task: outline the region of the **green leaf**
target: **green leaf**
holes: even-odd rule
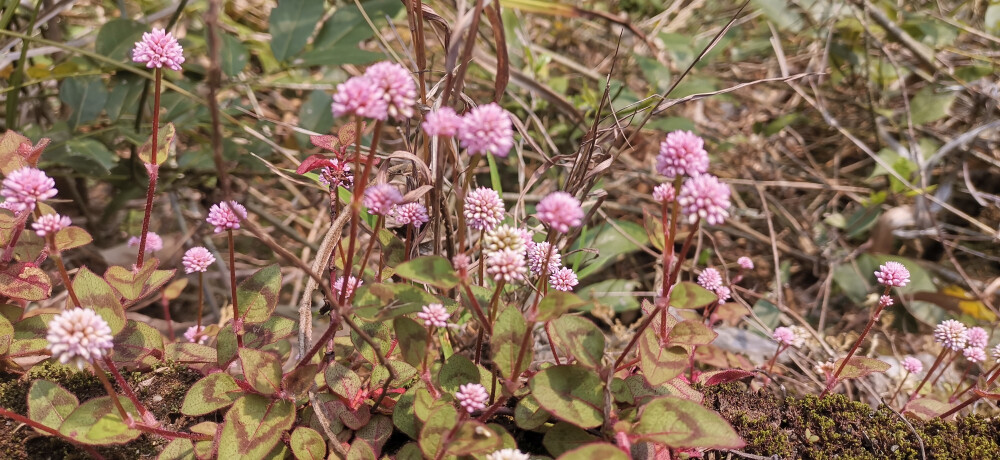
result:
[[[546,432],[542,442],[548,453],[554,456],[559,456],[566,452],[600,440],[601,439],[578,427],[566,422],[558,422]]]
[[[146,81],[142,76],[125,72],[121,72],[111,76],[108,83],[111,88],[105,107],[106,113],[111,120],[117,121],[121,120],[122,116],[131,116],[136,108]]]
[[[442,391],[449,394],[453,394],[459,391],[461,385],[473,383],[478,384],[482,383],[481,373],[479,367],[468,358],[464,356],[455,354],[441,367],[438,376],[438,382]]]
[[[524,372],[533,360],[533,342],[529,344],[520,366],[515,368],[525,335],[527,331],[527,325],[522,313],[518,308],[510,307],[502,311],[493,327],[493,335],[490,341],[490,346],[493,360],[503,377],[509,380],[513,380]]]
[[[855,379],[863,377],[876,372],[880,373],[885,372],[892,366],[883,361],[877,359],[860,356],[853,356],[846,364],[838,377],[838,381],[849,379]],[[835,369],[840,367],[844,360],[841,358],[836,361],[835,365]]]
[[[125,326],[126,320],[124,311],[117,294],[105,280],[92,272],[86,267],[81,267],[73,281],[73,287],[82,307],[94,309],[109,325],[113,334],[118,334]]]
[[[283,435],[292,425],[295,419],[295,409],[293,403],[282,400],[273,400],[257,395],[245,395],[237,401],[227,413],[219,441],[218,458],[240,459],[244,460],[263,459],[278,443]]]
[[[582,365],[596,369],[600,367],[603,359],[605,346],[605,337],[602,331],[588,319],[578,316],[564,316],[552,322],[551,327],[555,334],[556,345],[575,359]]]
[[[958,93],[953,91],[949,91],[944,93],[935,93],[934,86],[926,86],[915,94],[910,102],[912,124],[917,125],[933,122],[941,119],[947,116],[952,105],[955,101]]]
[[[560,365],[547,368],[534,375],[529,383],[532,393],[538,401],[540,405],[557,417],[582,428],[591,428],[599,426],[604,421],[603,412],[603,383],[596,373],[589,369],[572,365]]]
[[[35,301],[47,299],[51,296],[51,281],[45,272],[32,264],[17,262],[0,269],[0,295],[13,299],[29,301]]]
[[[282,279],[279,266],[274,264],[259,270],[239,284],[237,289],[238,309],[239,318],[246,323],[261,323],[266,321],[271,317],[277,303]]]
[[[456,409],[450,405],[441,405],[433,412],[425,423],[420,433],[419,443],[421,450],[424,454],[425,458],[438,458],[437,453],[445,449],[448,435],[458,422],[458,414]]]
[[[670,292],[670,306],[680,309],[696,309],[701,308],[718,301],[718,296],[714,293],[692,282],[679,282]]]
[[[314,363],[304,365],[295,367],[294,369],[286,374],[282,378],[282,388],[289,394],[295,396],[301,395],[311,388],[315,382],[319,369],[319,365]]]
[[[984,27],[989,33],[995,36],[1000,34],[1000,4],[992,3],[986,9],[984,17]]]
[[[659,251],[663,251],[665,242],[664,235],[664,230],[661,217],[653,213],[649,209],[643,208],[643,223],[648,238],[655,249]]]
[[[303,101],[298,113],[299,119],[299,127],[317,133],[324,134],[330,131],[333,126],[334,121],[331,109],[331,96],[324,91],[318,90],[311,91],[307,98]],[[306,144],[308,140],[307,136],[302,133],[296,133],[300,143]]]
[[[654,330],[650,326],[642,335],[638,344],[638,352],[640,359],[639,365],[644,377],[650,385],[657,386],[664,384],[681,374],[688,365],[690,354],[686,348],[679,346],[672,346],[668,347],[662,346]]]
[[[286,61],[298,53],[304,48],[316,25],[323,16],[324,10],[324,3],[311,0],[280,0],[277,6],[270,11],[269,30],[272,38],[270,44],[274,57],[278,61]]]
[[[44,157],[45,161],[73,168],[77,173],[100,177],[107,176],[118,161],[119,158],[102,143],[92,138],[77,138],[68,140],[65,144],[48,150]]]
[[[602,268],[619,258],[641,249],[633,240],[643,245],[648,244],[648,239],[645,229],[640,225],[633,222],[621,220],[614,220],[588,230],[587,238],[578,241],[574,244],[573,249],[591,248],[597,251],[597,257],[593,258],[591,254],[581,253],[567,257],[566,265],[572,267],[579,261],[586,261],[585,266],[577,272],[581,280],[597,272]],[[624,236],[619,229],[625,233]]]
[[[327,384],[333,392],[335,394],[346,400],[350,400],[356,397],[360,391],[362,386],[362,382],[360,377],[350,369],[338,363],[334,362],[326,368],[324,376]]]
[[[726,421],[717,413],[704,407],[697,403],[674,397],[660,397],[649,402],[642,410],[639,421],[635,428],[636,433],[642,435],[641,439],[662,444],[674,448],[738,449],[746,444]]]
[[[640,307],[638,299],[635,295],[631,295],[638,285],[637,281],[624,279],[608,279],[587,286],[578,290],[578,296],[582,299],[588,300],[588,304],[595,302],[611,307],[614,312],[618,313],[636,310]],[[585,305],[578,310],[589,310],[590,305]]]
[[[779,30],[788,30],[792,32],[797,32],[801,30],[803,25],[803,21],[797,9],[789,8],[788,4],[783,0],[752,0],[752,3],[772,22],[777,26]]]
[[[173,123],[168,123],[157,131],[156,165],[161,165],[168,160],[169,157],[176,156],[176,129]],[[153,164],[152,134],[149,138],[140,148],[138,152],[140,158],[145,164]]]
[[[364,64],[378,60],[384,55],[360,49],[358,43],[373,36],[373,30],[354,4],[347,4],[337,8],[333,15],[325,22],[313,42],[313,49],[304,53],[295,61],[295,65],[304,66],[324,65],[329,66],[337,66],[347,64]],[[403,5],[399,1],[392,0],[365,1],[362,5],[370,19],[379,27],[385,17],[394,17]]]
[[[148,31],[148,26],[133,20],[120,18],[110,20],[101,27],[97,35],[94,46],[95,52],[115,61],[130,60],[133,47],[135,43],[141,40],[143,32]]]
[[[18,153],[19,146],[25,142],[30,143],[29,139],[11,130],[8,130],[0,135],[0,174],[5,176],[16,170],[28,165],[26,159]],[[9,210],[4,212],[9,214]]]
[[[53,314],[42,314],[40,315],[28,317],[13,324],[14,330],[13,340],[10,346],[9,355],[14,356],[23,356],[39,354],[43,352],[47,349],[48,343],[46,339],[48,324],[54,316]]]
[[[667,340],[667,344],[696,345],[706,345],[712,342],[718,335],[717,333],[700,321],[688,320],[684,320],[673,326],[668,335]]]
[[[297,460],[322,460],[326,458],[326,454],[327,448],[322,436],[316,431],[310,428],[300,426],[293,431],[290,438],[290,445],[294,455]]]
[[[447,455],[466,456],[476,456],[488,454],[500,449],[502,447],[502,438],[494,431],[481,422],[474,420],[467,420],[460,423],[454,433],[450,436],[450,440],[447,444],[446,451]]]
[[[157,458],[157,460],[186,460],[196,458],[195,453],[194,445],[190,439],[178,438],[170,442],[164,449]]]
[[[80,443],[92,445],[121,444],[132,440],[143,434],[139,430],[129,427],[122,419],[113,401],[107,396],[89,399],[71,412],[59,428],[60,433]],[[124,397],[118,397],[121,404],[132,417],[137,420],[141,419],[130,400]]]
[[[415,367],[419,367],[428,351],[427,345],[429,340],[428,332],[422,325],[411,319],[403,316],[395,318],[393,322],[395,334],[398,341],[403,360]]]
[[[242,395],[242,391],[237,384],[232,376],[223,372],[210,374],[196,382],[186,393],[181,409],[182,413],[189,416],[198,416],[207,414],[231,405]]]
[[[177,363],[186,365],[193,369],[203,372],[216,367],[218,358],[216,349],[208,346],[195,343],[174,342],[166,345],[164,353],[167,359]]]
[[[80,126],[95,120],[103,109],[108,99],[108,93],[104,84],[100,77],[92,76],[66,78],[59,87],[59,99],[71,109],[67,122],[70,128],[74,130]]]
[[[247,348],[239,348],[238,353],[242,366],[244,377],[254,390],[266,395],[272,395],[280,391],[282,379],[281,363],[275,354],[255,349]]]
[[[591,443],[565,452],[556,459],[559,460],[589,460],[593,459],[610,460],[628,460],[631,458],[619,448],[611,444],[603,443]]]
[[[61,252],[88,244],[94,240],[87,231],[79,227],[73,226],[69,226],[59,231],[55,236],[55,241],[57,249]]]
[[[538,305],[538,313],[535,321],[545,322],[553,320],[574,309],[578,309],[587,303],[573,293],[555,290],[551,290],[546,296],[542,298]]]
[[[128,320],[125,327],[114,336],[114,352],[110,357],[119,365],[130,369],[143,368],[148,368],[162,360],[164,356],[163,338],[159,331],[148,324],[132,320]]]
[[[223,33],[219,35],[221,39],[220,56],[220,68],[228,77],[235,77],[244,69],[247,64],[249,58],[247,49],[242,43],[240,39],[227,33]]]
[[[375,321],[386,321],[400,315],[408,314],[420,311],[422,306],[433,303],[441,303],[447,307],[455,303],[449,299],[441,299],[429,293],[420,287],[402,283],[374,283],[360,286],[355,292],[354,306],[354,313],[360,317]]]
[[[73,394],[56,384],[46,380],[37,380],[32,383],[27,395],[28,414],[29,418],[43,425],[53,429],[58,429],[65,420],[79,406],[79,401]]]
[[[14,339],[14,328],[10,321],[5,317],[0,316],[0,356],[6,355],[10,352],[11,345]]]
[[[437,287],[443,289],[450,289],[456,286],[460,282],[449,261],[443,257],[439,256],[423,256],[411,260],[396,267],[396,274],[403,278]]]
[[[526,430],[533,430],[543,425],[547,422],[551,415],[548,411],[541,407],[536,398],[531,394],[519,400],[515,408],[514,417],[516,425],[520,428]]]
[[[153,286],[157,283],[151,282],[155,271],[158,266],[158,260],[154,259],[149,259],[144,264],[142,268],[137,272],[121,266],[112,266],[107,269],[104,276],[105,281],[123,298],[127,301],[134,301],[141,298],[159,286]]]

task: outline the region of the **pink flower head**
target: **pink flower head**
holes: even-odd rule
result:
[[[365,190],[363,203],[368,209],[371,214],[386,216],[397,204],[402,203],[403,197],[396,187],[384,183],[369,187]]]
[[[183,335],[188,342],[203,344],[206,342],[209,337],[203,334],[206,326],[200,326],[195,325],[188,328]]]
[[[739,267],[745,270],[753,270],[755,265],[753,261],[749,257],[744,256],[737,258],[737,263]]]
[[[723,280],[718,270],[714,268],[705,268],[698,277],[697,281],[700,286],[710,291],[714,291],[723,286]]]
[[[388,109],[383,90],[375,85],[371,80],[363,76],[359,76],[350,78],[337,86],[337,90],[333,97],[331,109],[334,117],[355,116],[385,121],[388,116]]]
[[[47,214],[38,218],[32,223],[32,227],[37,235],[42,238],[46,237],[46,235],[54,235],[64,228],[69,227],[72,223],[71,218],[57,214]]]
[[[885,308],[893,305],[894,303],[893,299],[889,296],[887,295],[883,295],[879,297],[879,302],[878,302],[880,307]]]
[[[495,190],[489,188],[481,187],[469,192],[466,198],[464,213],[467,224],[470,228],[477,230],[492,230],[502,221],[505,210],[503,201]]]
[[[550,285],[556,290],[570,292],[579,283],[577,275],[571,268],[565,267],[561,267],[552,272],[549,278]]]
[[[422,124],[423,129],[428,136],[442,136],[451,137],[457,134],[462,124],[462,118],[450,107],[442,107],[428,113],[425,120]]]
[[[527,243],[523,236],[522,230],[509,225],[503,224],[492,229],[485,234],[482,243],[483,250],[487,252],[494,252],[506,249],[524,253],[527,248]]]
[[[461,406],[470,414],[478,410],[482,410],[486,408],[486,404],[489,399],[489,394],[483,385],[470,383],[461,385],[458,392],[456,392],[455,396]]]
[[[492,276],[495,281],[513,282],[523,280],[525,272],[527,271],[525,257],[524,253],[509,249],[502,250],[489,253],[486,259],[486,273]]]
[[[240,228],[240,222],[247,218],[247,212],[245,207],[235,201],[224,201],[211,206],[206,222],[215,226],[214,233],[220,233],[226,230],[234,230]]]
[[[413,117],[413,108],[417,94],[416,85],[409,71],[399,64],[388,61],[382,61],[367,68],[363,76],[381,91],[388,115],[397,120],[407,119]]]
[[[490,153],[497,157],[506,157],[514,144],[512,122],[508,112],[495,103],[477,106],[463,117],[461,126],[457,133],[462,147],[466,148],[469,154],[481,154]]]
[[[211,264],[215,262],[215,258],[209,250],[203,247],[197,246],[186,251],[182,259],[182,264],[185,269],[185,273],[189,274],[196,272],[205,272]]]
[[[663,183],[656,186],[652,193],[653,200],[660,203],[670,203],[674,201],[676,197],[676,191],[673,185],[668,183]]]
[[[82,370],[85,365],[100,359],[113,348],[113,337],[112,332],[106,321],[92,309],[74,308],[55,316],[48,325],[47,339],[48,343],[47,348],[52,351],[52,356],[63,364],[73,364]]]
[[[797,348],[805,344],[807,337],[807,332],[802,328],[798,326],[794,326],[790,327],[779,327],[774,330],[772,336],[773,339],[781,344]]]
[[[987,347],[989,340],[989,335],[986,330],[980,327],[973,327],[968,329],[967,334],[967,347],[983,348]]]
[[[151,32],[144,33],[141,41],[135,43],[132,53],[132,60],[137,63],[145,63],[147,68],[161,68],[165,66],[176,71],[180,71],[185,59],[183,55],[183,49],[172,35],[163,29],[153,28]]]
[[[460,276],[464,277],[468,275],[467,274],[471,261],[468,255],[464,254],[456,254],[452,259],[452,265],[454,269],[458,272]]]
[[[430,327],[447,327],[447,321],[451,316],[442,304],[429,304],[422,307],[421,312],[418,312],[416,316],[424,321],[425,326]]]
[[[562,233],[568,232],[570,228],[580,226],[584,217],[584,213],[581,207],[580,201],[568,193],[560,191],[556,191],[549,194],[540,201],[536,208],[536,217],[542,222],[546,224],[556,231]]]
[[[413,202],[399,205],[394,208],[394,216],[397,223],[401,225],[412,225],[418,228],[429,221],[429,217],[425,206],[419,203]]]
[[[967,343],[967,329],[965,325],[958,321],[954,320],[946,320],[941,323],[935,328],[934,333],[935,341],[939,342],[946,348],[955,351],[961,350],[965,348]]]
[[[328,166],[321,168],[318,177],[319,181],[332,189],[341,186],[350,189],[353,185],[353,173],[350,165],[346,161],[342,161],[332,158],[327,160]]]
[[[887,286],[904,287],[910,282],[910,273],[903,264],[893,261],[889,261],[879,267],[879,270],[874,272],[875,277],[880,284]]]
[[[690,224],[701,218],[711,225],[721,225],[729,215],[730,199],[731,192],[729,186],[713,175],[703,174],[688,179],[683,183],[677,200],[682,208],[682,212],[687,215]]]
[[[153,253],[162,250],[163,246],[162,238],[157,234],[153,232],[146,232],[146,253]],[[128,246],[133,247],[138,247],[141,242],[139,237],[133,235],[127,242]]]
[[[723,304],[731,298],[731,289],[725,286],[721,286],[714,290],[714,291],[718,298],[718,302],[720,305]]]
[[[708,170],[709,162],[708,155],[704,147],[704,140],[691,132],[679,130],[669,133],[660,145],[660,151],[658,155],[656,168],[659,173],[669,178],[674,178],[678,176],[697,176],[704,173]]]
[[[54,197],[57,193],[54,181],[41,170],[26,166],[12,172],[3,180],[0,195],[5,198],[4,207],[12,211],[16,214],[26,210],[33,211],[36,203]]]
[[[917,374],[921,373],[923,369],[923,365],[921,361],[912,356],[908,356],[902,360],[901,365],[903,369],[909,373],[913,374]]]
[[[973,347],[969,346],[963,350],[963,355],[969,362],[973,363],[977,363],[985,361],[986,357],[985,349],[978,347]]]
[[[536,276],[540,276],[544,265],[548,259],[546,273],[553,274],[562,266],[561,256],[556,248],[554,248],[547,242],[542,242],[536,243],[532,242],[527,245],[526,255],[529,268],[532,274]]]
[[[360,280],[353,276],[349,276],[347,279],[346,288],[347,290],[344,296],[345,299],[350,299],[352,296],[356,288],[364,284],[362,280]],[[345,285],[345,278],[342,276],[337,278],[332,287],[339,300]]]

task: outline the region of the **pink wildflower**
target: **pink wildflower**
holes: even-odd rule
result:
[[[492,252],[487,255],[486,262],[486,273],[492,276],[495,281],[515,282],[523,280],[526,269],[525,253],[503,248],[503,250]]]
[[[558,253],[557,249],[552,247],[549,242],[542,242],[536,243],[532,242],[527,245],[526,254],[529,268],[532,274],[536,276],[541,276],[543,266],[548,259],[548,265],[545,271],[550,274],[554,274],[562,265],[561,255]]]
[[[206,342],[209,337],[203,334],[206,326],[200,326],[195,325],[188,328],[183,335],[188,342],[203,344]]]
[[[466,198],[464,212],[467,224],[471,228],[477,230],[490,230],[497,226],[503,219],[504,209],[504,204],[498,193],[494,190],[489,188],[481,187],[468,193]]]
[[[73,364],[81,370],[87,363],[91,363],[105,356],[113,347],[113,338],[111,329],[104,319],[91,309],[73,308],[57,315],[48,323],[47,341],[53,357],[63,364]]]
[[[424,321],[425,326],[430,327],[447,327],[447,321],[451,316],[442,304],[429,304],[422,307],[422,310],[415,315]]]
[[[963,355],[969,362],[973,363],[977,363],[985,361],[986,357],[985,349],[978,347],[973,347],[969,346],[963,350]]]
[[[153,253],[162,250],[163,246],[162,238],[157,234],[153,232],[146,232],[146,253]],[[133,235],[127,242],[128,246],[133,247],[138,247],[141,242],[139,237]]]
[[[172,35],[163,29],[153,28],[151,32],[144,33],[141,41],[135,43],[132,53],[132,60],[137,63],[145,63],[147,68],[161,68],[165,66],[176,71],[180,71],[185,59],[183,55],[183,49]]]
[[[731,192],[729,186],[721,182],[717,177],[705,174],[687,179],[683,184],[677,199],[682,208],[682,212],[687,215],[690,223],[694,223],[700,218],[704,220],[711,225],[721,225],[729,215],[730,199]]]
[[[398,204],[402,201],[403,197],[396,187],[386,184],[379,184],[367,188],[364,193],[363,203],[368,209],[371,214],[380,215],[386,215]]]
[[[490,153],[497,157],[506,157],[513,146],[513,131],[510,114],[494,102],[476,107],[463,117],[461,126],[457,133],[462,147],[466,148],[469,154],[481,154]]]
[[[882,295],[879,299],[879,306],[883,308],[885,308],[893,305],[894,303],[893,298],[887,295]]]
[[[923,369],[923,365],[921,361],[912,356],[908,356],[902,360],[901,367],[906,371],[912,374],[917,374],[921,373]]]
[[[457,134],[462,124],[462,118],[450,107],[442,107],[438,109],[430,112],[426,116],[425,120],[422,124],[423,129],[428,136],[442,136],[451,137]]]
[[[688,131],[675,131],[668,134],[665,139],[660,145],[660,150],[657,160],[656,168],[659,173],[669,178],[680,176],[697,176],[706,172],[709,165],[708,155],[704,147],[704,139]]]
[[[363,75],[375,86],[381,90],[383,99],[386,103],[387,115],[399,121],[413,116],[413,107],[417,96],[416,85],[409,71],[400,65],[389,61],[383,61],[370,66]]]
[[[491,230],[486,233],[482,242],[484,251],[489,252],[494,252],[506,249],[523,253],[526,251],[526,242],[520,229],[505,224],[497,227]]]
[[[564,233],[568,232],[571,227],[576,227],[580,226],[585,215],[581,207],[580,201],[568,193],[560,191],[556,191],[549,194],[540,201],[536,208],[536,217],[542,222],[550,227],[557,232]]]
[[[668,183],[664,183],[656,186],[653,191],[652,196],[655,201],[661,203],[670,203],[674,201],[676,197],[676,191],[673,185]]]
[[[707,290],[714,291],[722,286],[723,280],[718,270],[714,268],[706,268],[698,275],[697,281],[699,285]]]
[[[968,347],[985,348],[987,347],[989,340],[989,335],[987,331],[980,327],[973,327],[967,330]]]
[[[875,277],[879,283],[885,286],[904,287],[909,283],[910,273],[903,264],[895,261],[889,261],[879,267],[878,271],[874,272]]]
[[[34,222],[32,223],[32,227],[37,235],[42,238],[46,237],[46,235],[54,235],[64,228],[69,227],[72,223],[71,218],[57,214],[47,214],[40,217]]]
[[[211,206],[206,222],[215,226],[214,233],[220,233],[226,230],[234,230],[240,228],[240,222],[247,218],[247,212],[245,207],[235,201],[224,201]]]
[[[754,270],[754,262],[749,257],[743,256],[737,259],[737,263],[742,269],[747,270]]]
[[[483,385],[470,383],[461,385],[455,396],[461,406],[470,414],[478,410],[482,410],[486,408],[486,403],[489,399],[489,394]]]
[[[428,222],[429,218],[426,207],[420,203],[413,202],[399,205],[394,208],[394,216],[397,223],[401,225],[412,225],[418,228]]]
[[[26,166],[11,172],[2,182],[2,189],[0,189],[0,195],[5,198],[5,208],[11,210],[16,214],[26,210],[30,211],[34,209],[36,203],[54,197],[57,193],[54,181],[41,170]]]
[[[718,298],[718,302],[720,305],[723,304],[731,298],[731,289],[725,286],[721,286],[714,290],[714,291]]]
[[[565,267],[561,267],[551,273],[549,280],[550,285],[555,289],[561,291],[572,291],[575,286],[579,283],[577,275],[571,268]]]
[[[967,343],[967,329],[965,325],[958,321],[954,320],[945,320],[936,327],[934,331],[934,335],[935,341],[939,342],[946,348],[955,351],[961,350],[965,348]]]
[[[211,264],[215,262],[215,258],[209,250],[203,247],[197,246],[186,251],[182,259],[182,264],[185,269],[185,273],[205,272]]]
[[[356,288],[364,284],[362,280],[360,280],[353,276],[349,276],[347,280],[345,299],[349,300],[352,296]],[[342,292],[345,288],[345,278],[343,276],[337,278],[332,287],[334,292],[339,299],[342,294]]]
[[[335,117],[353,116],[385,121],[388,116],[388,107],[384,95],[384,91],[371,82],[367,77],[357,76],[349,79],[337,86],[337,90],[333,97],[331,109]]]

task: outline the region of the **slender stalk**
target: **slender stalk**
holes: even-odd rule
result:
[[[410,260],[411,246],[411,239],[413,238],[412,225],[407,225],[405,230],[404,245],[404,262]]]
[[[879,302],[861,334],[852,346],[848,353],[836,370],[830,377],[827,382],[826,386],[820,396],[822,398],[827,395],[838,382],[838,378],[841,373],[847,364],[854,355],[861,344],[870,331],[874,324],[879,318],[881,313],[885,307],[881,302]],[[888,295],[892,286],[886,286],[883,295]]]
[[[30,426],[39,430],[61,438],[80,447],[88,452],[94,459],[105,459],[92,447],[84,444],[80,444],[72,438],[64,435],[57,430],[4,408],[0,407],[0,416],[5,417]]]
[[[105,364],[116,380],[116,381],[139,412],[143,419],[147,423],[156,424],[155,418],[149,412],[139,400],[136,395],[120,373],[117,367],[108,355],[103,358]],[[101,370],[95,365],[95,374],[100,374]]]
[[[979,394],[975,394],[962,403],[953,408],[947,412],[941,415],[940,418],[944,419],[951,415],[972,404],[983,397]],[[989,378],[983,388],[989,388],[994,382],[1000,374],[1000,369]],[[912,401],[912,395],[911,398]]]
[[[150,219],[158,174],[158,163],[157,158],[160,104],[162,71],[159,67],[154,70],[154,100],[151,142],[151,162],[149,169],[150,175],[143,221],[139,247],[136,264],[136,269],[141,269],[143,265]]]
[[[94,374],[101,382],[124,422],[129,425],[132,425],[134,419],[126,411],[119,400],[119,395],[114,390],[110,382],[105,374],[99,367],[95,366],[94,370]]]
[[[948,354],[949,350],[948,348],[943,348],[927,373],[915,389],[911,394],[906,403],[908,403],[912,401],[919,395],[920,391],[930,377]]]
[[[784,351],[788,346],[779,342],[776,352],[768,362],[767,364],[766,373],[769,376],[772,372],[774,364],[775,365],[777,358],[783,350]],[[770,378],[766,376],[765,381],[766,386],[769,382]]]
[[[935,386],[940,379],[951,365],[958,357],[958,353],[955,353],[950,356],[948,360],[941,368],[941,370],[934,378],[930,383],[931,387]]]
[[[168,337],[171,342],[177,341],[176,340],[174,329],[174,324],[171,317],[169,305],[169,301],[165,293],[165,290],[161,289],[160,291],[161,295],[161,301],[163,308],[164,314],[164,318],[167,324],[168,330]]]
[[[344,266],[345,274],[345,280],[349,280],[349,276],[353,269],[354,250],[356,246],[362,201],[361,198],[367,185],[368,177],[375,159],[375,152],[381,129],[382,121],[376,121],[368,157],[366,161],[364,170],[360,177],[355,174],[355,188],[352,196],[351,221],[347,258]],[[358,119],[358,131],[356,134],[355,173],[360,165],[360,119]],[[340,304],[344,305],[347,300],[347,292],[345,288],[340,294]],[[362,275],[359,273],[359,280]]]
[[[480,285],[484,287],[486,286],[485,271],[486,251],[484,246],[485,242],[485,229],[480,231],[480,237],[479,241],[480,251],[479,273]]]
[[[232,229],[227,229],[228,245],[229,250],[230,278],[232,302],[233,320],[234,333],[236,334],[238,347],[243,348],[243,338],[242,321],[239,316],[235,262],[234,238]]]
[[[953,402],[958,399],[965,395],[969,391],[976,387],[977,382],[973,382],[961,392],[953,396],[949,400],[949,402]],[[1000,367],[1000,363],[997,363],[982,375],[987,376],[991,376],[995,374]]]
[[[462,284],[467,296],[470,300],[470,304],[484,328],[492,335],[492,327],[493,321],[490,321],[486,316],[473,293],[470,286],[466,280],[462,280]]]
[[[360,266],[359,273],[357,278],[360,280],[364,273],[364,268],[371,254],[376,242],[378,239],[378,234],[383,226],[385,221],[385,216],[379,215],[376,220],[376,223],[373,229],[372,235],[363,257],[360,261]],[[351,296],[353,299],[354,290],[357,286],[351,286]],[[345,266],[345,270],[349,270]]]
[[[561,364],[551,332],[550,327],[551,321],[546,321],[543,326],[548,342],[549,342],[550,350],[553,355],[556,366]]]
[[[199,271],[198,276],[198,308],[196,330],[199,331],[197,336],[201,336],[201,332],[203,308],[204,301],[203,282],[203,272]]]
[[[911,372],[907,371],[901,379],[897,387],[892,395],[889,399],[889,403],[894,403],[896,398],[898,395],[903,385],[909,376]]]

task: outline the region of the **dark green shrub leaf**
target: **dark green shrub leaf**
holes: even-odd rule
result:
[[[639,422],[634,429],[636,433],[642,435],[641,439],[658,443],[674,448],[693,448],[734,449],[743,447],[745,443],[726,421],[717,413],[691,401],[668,396],[654,399],[643,407]]]
[[[118,364],[129,369],[147,368],[162,360],[164,355],[163,338],[159,331],[145,323],[128,320],[125,327],[114,336],[114,352],[110,357]]]
[[[689,353],[686,348],[679,346],[663,347],[651,326],[643,334],[638,343],[638,352],[640,359],[639,365],[643,375],[650,385],[656,386],[664,384],[682,373],[688,364]]]
[[[421,430],[419,442],[420,448],[426,458],[437,458],[438,452],[444,450],[448,435],[455,427],[458,421],[458,414],[456,409],[449,405],[441,405],[431,414]]]
[[[256,271],[253,275],[240,283],[237,289],[238,309],[239,317],[246,323],[261,323],[267,321],[271,316],[277,302],[282,280],[279,266],[274,264]]]
[[[220,66],[222,71],[229,77],[235,77],[244,69],[248,61],[248,51],[239,38],[226,33],[221,33]]]
[[[572,310],[583,306],[587,303],[571,292],[553,290],[540,300],[538,307],[538,314],[535,320],[541,322],[553,320]]]
[[[51,296],[51,281],[44,271],[33,265],[17,262],[0,269],[0,295],[13,299],[32,301],[47,299]]]
[[[32,383],[28,393],[27,405],[29,418],[46,426],[57,430],[66,419],[79,405],[78,398],[55,383],[45,380],[37,380]]]
[[[714,302],[718,302],[718,296],[714,293],[692,282],[679,282],[672,290],[670,294],[670,306],[680,309],[696,309],[704,307]]]
[[[673,326],[668,335],[667,340],[667,344],[694,345],[708,345],[719,335],[700,321],[686,320],[680,322]]]
[[[604,421],[603,412],[603,383],[594,371],[581,367],[572,365],[562,365],[548,368],[537,373],[530,381],[531,394],[538,400],[540,405],[557,417],[583,428],[592,428],[598,426]]]
[[[514,417],[516,425],[520,428],[526,430],[533,430],[541,426],[549,420],[551,414],[542,407],[534,396],[529,395],[519,400],[515,408]]]
[[[860,378],[876,372],[886,372],[892,365],[877,359],[860,356],[853,356],[844,367],[839,376],[839,380],[852,379]],[[835,362],[835,368],[839,368],[843,362],[843,358]]]
[[[428,350],[427,346],[429,339],[427,330],[420,324],[407,317],[401,316],[395,318],[393,322],[395,333],[403,359],[409,364],[415,367],[419,367]]]
[[[299,460],[324,460],[326,457],[326,444],[320,434],[311,428],[299,426],[293,431],[290,438],[290,445],[295,458]]]
[[[280,62],[288,60],[304,48],[316,25],[323,16],[324,10],[324,2],[318,2],[311,0],[282,0],[270,11],[269,30],[272,38],[270,44],[271,49],[275,59]]]
[[[529,343],[529,347],[526,351],[520,367],[515,369],[522,342],[527,329],[527,324],[520,310],[516,308],[508,308],[501,312],[495,324],[490,344],[493,359],[502,376],[510,381],[527,369],[533,358],[533,343]]]
[[[111,19],[101,27],[97,35],[94,46],[95,52],[115,61],[131,60],[131,51],[137,41],[141,40],[143,33],[149,30],[147,25],[128,19]]]
[[[548,452],[554,456],[558,456],[568,451],[599,440],[599,438],[576,426],[570,423],[564,422],[559,422],[547,431],[543,439],[543,444]]]
[[[101,78],[96,76],[83,76],[65,78],[59,88],[59,97],[71,110],[67,123],[71,129],[75,129],[96,119],[104,107],[108,98],[108,92]]]
[[[485,455],[502,448],[502,439],[496,432],[479,421],[473,420],[467,420],[460,423],[447,444],[446,453],[450,455],[464,456],[468,455],[473,456]]]
[[[218,458],[245,459],[263,459],[278,443],[283,435],[293,424],[295,417],[294,405],[290,402],[282,400],[273,400],[257,395],[246,395],[241,398],[227,411],[219,442]]]
[[[596,369],[600,366],[604,355],[605,337],[602,331],[588,319],[578,316],[564,316],[552,321],[550,328],[554,330],[558,347],[576,359],[582,365]]]
[[[81,267],[73,280],[73,286],[82,307],[94,309],[109,325],[114,335],[122,331],[126,323],[124,311],[117,294],[105,280],[95,274],[85,267]]]
[[[210,413],[233,404],[243,393],[232,376],[223,372],[208,375],[195,383],[186,394],[181,409],[182,413],[189,416],[198,416]]]
[[[591,443],[565,452],[556,459],[559,460],[589,460],[593,459],[610,460],[628,460],[631,458],[623,451],[614,445],[605,443]]]
[[[176,130],[173,123],[168,123],[159,129],[157,136],[156,164],[160,165],[167,161],[170,156],[176,156]],[[139,153],[140,159],[147,164],[153,164],[152,157],[153,152],[152,147],[152,135],[140,148]]]
[[[271,353],[259,350],[248,348],[239,348],[238,353],[242,366],[244,377],[254,390],[266,395],[273,395],[281,389],[282,376],[281,365],[277,356]]]
[[[396,274],[403,278],[437,287],[443,289],[449,289],[454,287],[460,282],[449,261],[443,257],[439,256],[422,256],[401,264],[396,267]]]
[[[59,428],[60,433],[80,443],[94,445],[119,444],[133,440],[142,434],[139,430],[131,428],[123,421],[113,401],[109,397],[105,396],[88,400],[72,411]],[[136,420],[141,419],[131,402],[126,397],[119,397],[119,401],[128,413]]]

